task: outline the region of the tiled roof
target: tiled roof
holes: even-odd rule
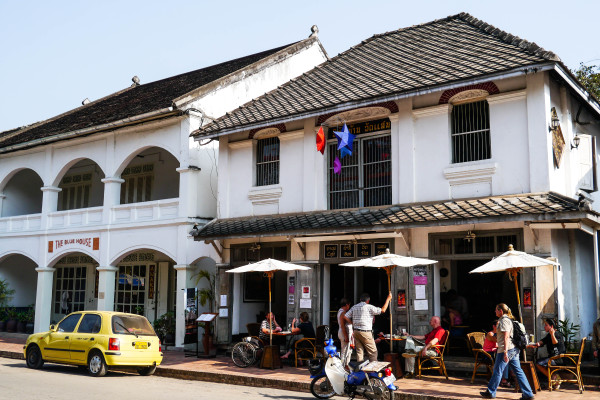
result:
[[[453,220],[467,220],[522,215],[543,215],[584,210],[578,201],[550,192],[544,193],[500,196],[408,205],[397,205],[373,208],[350,209],[248,217],[225,219],[215,219],[197,231],[192,231],[192,235],[199,240],[233,237],[246,237],[306,233],[338,232],[342,230],[350,231],[355,230],[362,231],[387,229],[391,230],[411,226],[449,223]]]
[[[105,124],[167,108],[172,106],[173,100],[189,92],[246,67],[286,48],[294,45],[294,43],[193,71],[153,82],[130,87],[50,119],[21,128],[0,132],[0,148],[43,138],[47,138],[60,134]]]
[[[237,130],[246,126],[254,128],[264,121],[307,114],[342,104],[360,104],[366,100],[376,100],[389,95],[418,90],[509,71],[518,68],[548,62],[561,62],[557,56],[532,43],[500,30],[465,13],[461,13],[447,18],[374,36],[351,48],[299,77],[260,97],[195,132],[195,136],[212,135],[220,131]]]

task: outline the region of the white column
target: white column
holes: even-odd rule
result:
[[[3,201],[6,197],[7,196],[3,193],[0,193],[0,217],[2,217],[2,211]]]
[[[392,196],[391,200],[393,205],[399,203],[400,179],[400,174],[401,170],[400,165],[400,153],[403,145],[400,139],[399,128],[399,113],[389,115],[389,119],[391,124],[391,164],[392,180]]]
[[[42,229],[48,229],[48,213],[57,211],[58,195],[59,192],[63,190],[58,187],[50,186],[45,186],[40,188],[43,193],[42,208],[42,216],[41,225]]]
[[[190,271],[192,270],[193,266],[185,264],[174,265],[174,269],[177,271],[176,304],[176,313],[175,317],[176,319],[175,342],[176,347],[183,347],[185,334],[185,310],[186,306],[185,301],[185,297]]]
[[[120,204],[120,197],[121,185],[126,181],[120,178],[114,177],[109,177],[100,180],[104,185],[104,198],[103,205],[104,209],[103,216],[103,222],[106,224],[110,223],[111,209],[114,206]]]
[[[234,273],[233,279],[232,300],[232,313],[231,317],[232,325],[232,334],[235,335],[240,333],[240,322],[242,298],[243,296],[241,281],[241,275],[243,274]]]
[[[115,287],[116,275],[118,268],[114,266],[100,266],[96,269],[99,271],[98,294],[98,311],[113,311],[114,309]]]
[[[179,216],[183,218],[201,216],[206,217],[210,216],[211,213],[206,204],[197,204],[198,198],[198,183],[200,170],[195,167],[186,167],[184,168],[177,168],[176,171],[180,174],[179,195]],[[197,212],[198,208],[200,208],[201,212]],[[206,187],[207,192],[211,190]]]
[[[398,164],[398,169],[393,169],[393,185],[397,187],[397,198],[393,197],[395,203],[410,203],[414,202],[416,198],[415,189],[415,155],[416,151],[415,146],[414,121],[412,111],[413,107],[412,103],[412,99],[404,99],[396,102],[399,109],[397,122],[392,121],[392,133],[394,133],[394,126],[396,126],[398,140],[395,146],[392,138],[392,156],[397,153]]]
[[[530,185],[529,192],[541,192],[552,190],[550,180],[550,174],[553,169],[553,158],[551,134],[548,129],[551,104],[550,99],[549,79],[547,73],[534,73],[526,76],[527,88],[527,123],[528,133],[529,167]],[[565,149],[568,150],[568,143]],[[564,159],[561,165],[564,165]]]
[[[47,331],[49,327],[52,308],[52,296],[54,268],[44,267],[35,269],[38,274],[37,282],[35,314],[34,328],[34,332],[40,332]]]

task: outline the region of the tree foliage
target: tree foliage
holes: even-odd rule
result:
[[[575,75],[583,85],[596,99],[600,99],[600,66],[592,65],[586,65],[581,62],[579,67],[576,71],[572,71]]]

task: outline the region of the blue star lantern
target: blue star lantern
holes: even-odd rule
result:
[[[352,149],[352,144],[355,136],[349,132],[346,124],[345,123],[341,132],[335,131],[334,132],[337,138],[338,142],[338,148],[336,149],[340,150],[345,147],[347,147],[352,153],[353,147]]]

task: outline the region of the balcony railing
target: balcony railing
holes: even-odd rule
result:
[[[121,205],[112,207],[111,212],[111,223],[128,223],[163,220],[175,218],[178,216],[179,204],[179,199],[177,198]]]
[[[79,227],[102,224],[103,220],[103,207],[92,207],[90,208],[86,208],[62,211],[49,213],[48,218],[48,229],[55,229]]]
[[[27,214],[29,215],[24,215],[0,218],[0,233],[11,233],[32,231],[41,230],[41,214]]]

